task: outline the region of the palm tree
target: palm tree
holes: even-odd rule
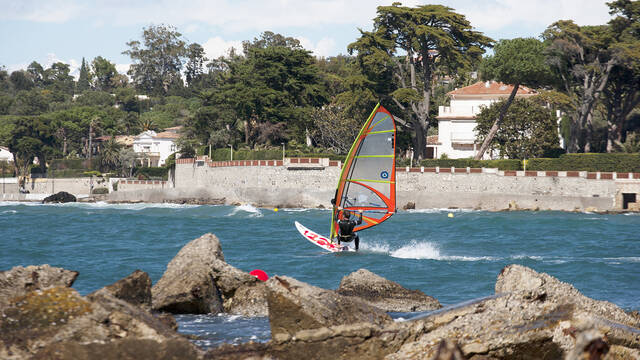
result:
[[[115,171],[119,169],[120,165],[120,158],[119,156],[122,145],[118,143],[115,139],[115,137],[111,137],[104,145],[103,149],[101,152],[100,163],[100,167],[103,172]]]

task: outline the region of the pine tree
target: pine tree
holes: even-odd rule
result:
[[[83,57],[78,80],[76,86],[76,92],[78,93],[82,93],[82,92],[90,89],[90,77],[89,68],[86,63],[84,57]]]

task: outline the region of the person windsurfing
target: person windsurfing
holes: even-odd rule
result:
[[[358,216],[354,216],[354,219],[350,218],[352,217],[351,211],[347,210],[344,210],[336,212],[336,220],[338,224],[338,246],[343,242],[349,242],[354,241],[356,252],[359,248],[359,236],[353,230],[356,226],[362,224],[362,211],[358,211]]]

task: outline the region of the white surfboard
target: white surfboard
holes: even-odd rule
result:
[[[355,252],[355,250],[345,245],[339,245],[336,243],[332,242],[327,238],[312,231],[295,221],[296,227],[301,234],[308,240],[314,244],[328,251],[333,252],[344,252],[346,251],[351,252]]]

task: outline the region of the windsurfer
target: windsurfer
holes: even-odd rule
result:
[[[351,211],[347,210],[344,210],[336,212],[336,220],[338,223],[338,243],[340,246],[341,242],[347,242],[354,241],[355,245],[355,250],[359,250],[359,239],[358,234],[352,231],[356,226],[362,224],[362,211],[358,211],[358,216],[355,216],[355,220],[351,218]]]

